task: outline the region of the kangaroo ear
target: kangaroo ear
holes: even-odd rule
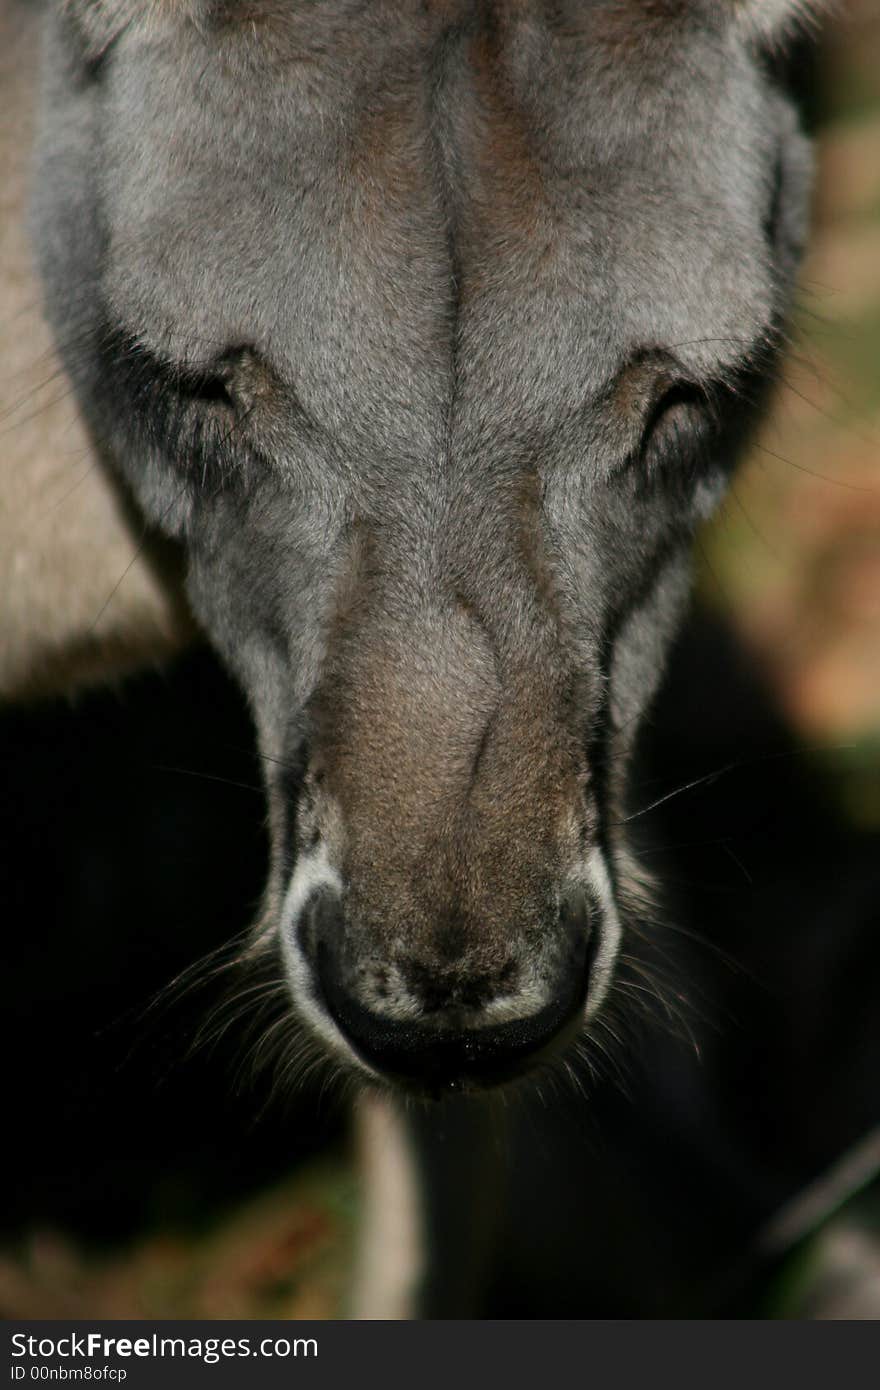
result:
[[[733,12],[736,24],[740,31],[747,39],[766,44],[775,44],[802,29],[816,26],[825,14],[833,8],[833,0],[725,0]]]

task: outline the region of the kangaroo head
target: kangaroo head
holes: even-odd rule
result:
[[[791,102],[775,74],[770,54],[805,6],[786,0],[378,0],[365,6],[342,0],[66,0],[51,27],[34,221],[51,319],[88,421],[154,524],[185,543],[192,607],[249,696],[265,758],[274,849],[262,931],[284,958],[295,1007],[334,1056],[366,1073],[418,1087],[493,1083],[527,1068],[590,1020],[608,991],[626,915],[627,852],[618,827],[627,761],[686,595],[690,536],[719,499],[773,366],[805,222],[809,162]]]

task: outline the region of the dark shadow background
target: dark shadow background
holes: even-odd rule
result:
[[[6,773],[0,817],[0,893],[8,931],[7,966],[2,979],[3,1050],[11,1143],[6,1150],[15,1202],[2,1213],[7,1235],[41,1224],[58,1225],[89,1242],[128,1239],[148,1220],[199,1222],[225,1203],[274,1178],[321,1144],[333,1125],[311,1114],[307,1126],[269,1118],[255,1129],[266,1086],[236,1078],[243,1031],[223,1046],[192,1047],[222,989],[205,983],[178,1001],[170,983],[202,956],[244,931],[255,913],[265,876],[264,801],[249,719],[239,694],[207,651],[199,651],[164,674],[149,674],[116,692],[98,692],[75,702],[7,712],[0,724],[0,761]]]
[[[572,1155],[597,1260],[590,1276],[553,1261],[539,1271],[523,1252],[545,1249],[554,1214],[551,1172],[529,1174],[518,1235],[492,1297],[498,1315],[693,1315],[758,1307],[766,1271],[726,1284],[752,1234],[781,1202],[879,1121],[880,836],[852,832],[829,809],[821,767],[795,744],[729,635],[716,621],[697,615],[682,640],[648,733],[632,799],[640,807],[697,778],[710,777],[637,822],[645,857],[667,886],[667,918],[694,933],[671,941],[703,1058],[659,1029],[627,1072],[626,1095],[613,1079],[595,1091],[585,1142],[571,1142],[567,1107],[550,1108],[543,1121]],[[189,1052],[211,1000],[210,989],[145,1014],[150,999],[193,960],[243,929],[259,896],[264,862],[263,809],[248,720],[237,693],[209,654],[199,651],[170,670],[66,706],[8,712],[0,725],[0,760],[6,773],[0,824],[3,900],[9,943],[1,991],[7,1125],[4,1236],[13,1250],[34,1229],[57,1229],[92,1252],[123,1247],[155,1227],[199,1234],[235,1205],[343,1136],[343,1114],[315,1092],[269,1101],[267,1080],[236,1082],[243,1035],[233,1028],[218,1047]]]

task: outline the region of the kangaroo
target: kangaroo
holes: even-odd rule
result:
[[[821,8],[786,0],[60,0],[48,8],[30,223],[51,337],[75,393],[78,441],[66,457],[95,461],[60,543],[65,577],[45,599],[48,563],[29,564],[35,533],[18,525],[6,548],[11,572],[2,681],[10,693],[73,682],[171,650],[190,630],[167,574],[140,543],[141,519],[185,554],[185,592],[195,618],[248,696],[265,768],[273,854],[253,948],[278,960],[294,1013],[319,1057],[357,1083],[368,1189],[356,1308],[360,1316],[411,1316],[462,1307],[468,1278],[454,1272],[461,1242],[449,1241],[450,1288],[445,1304],[425,1245],[448,1184],[429,1154],[430,1107],[407,1118],[406,1098],[463,1098],[458,1204],[478,1181],[492,1090],[564,1063],[614,997],[621,946],[639,920],[649,888],[624,835],[626,780],[636,738],[687,602],[693,530],[718,504],[773,379],[807,222],[811,156],[778,62],[789,38]],[[4,484],[19,511],[37,517],[60,441],[51,417],[39,442],[19,443]],[[23,271],[7,301],[24,313]]]

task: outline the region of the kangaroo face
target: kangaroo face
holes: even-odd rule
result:
[[[342,0],[187,0],[81,6],[74,0],[57,14],[51,37],[35,220],[51,319],[89,421],[154,524],[185,542],[192,606],[250,698],[266,763],[274,849],[263,931],[282,953],[296,1009],[335,1056],[365,1072],[419,1087],[503,1081],[559,1046],[598,1009],[609,988],[625,919],[626,851],[618,829],[626,763],[685,596],[689,537],[718,499],[771,367],[804,222],[808,163],[790,103],[768,70],[760,44],[790,17],[791,6],[680,0],[377,1],[365,7]]]

